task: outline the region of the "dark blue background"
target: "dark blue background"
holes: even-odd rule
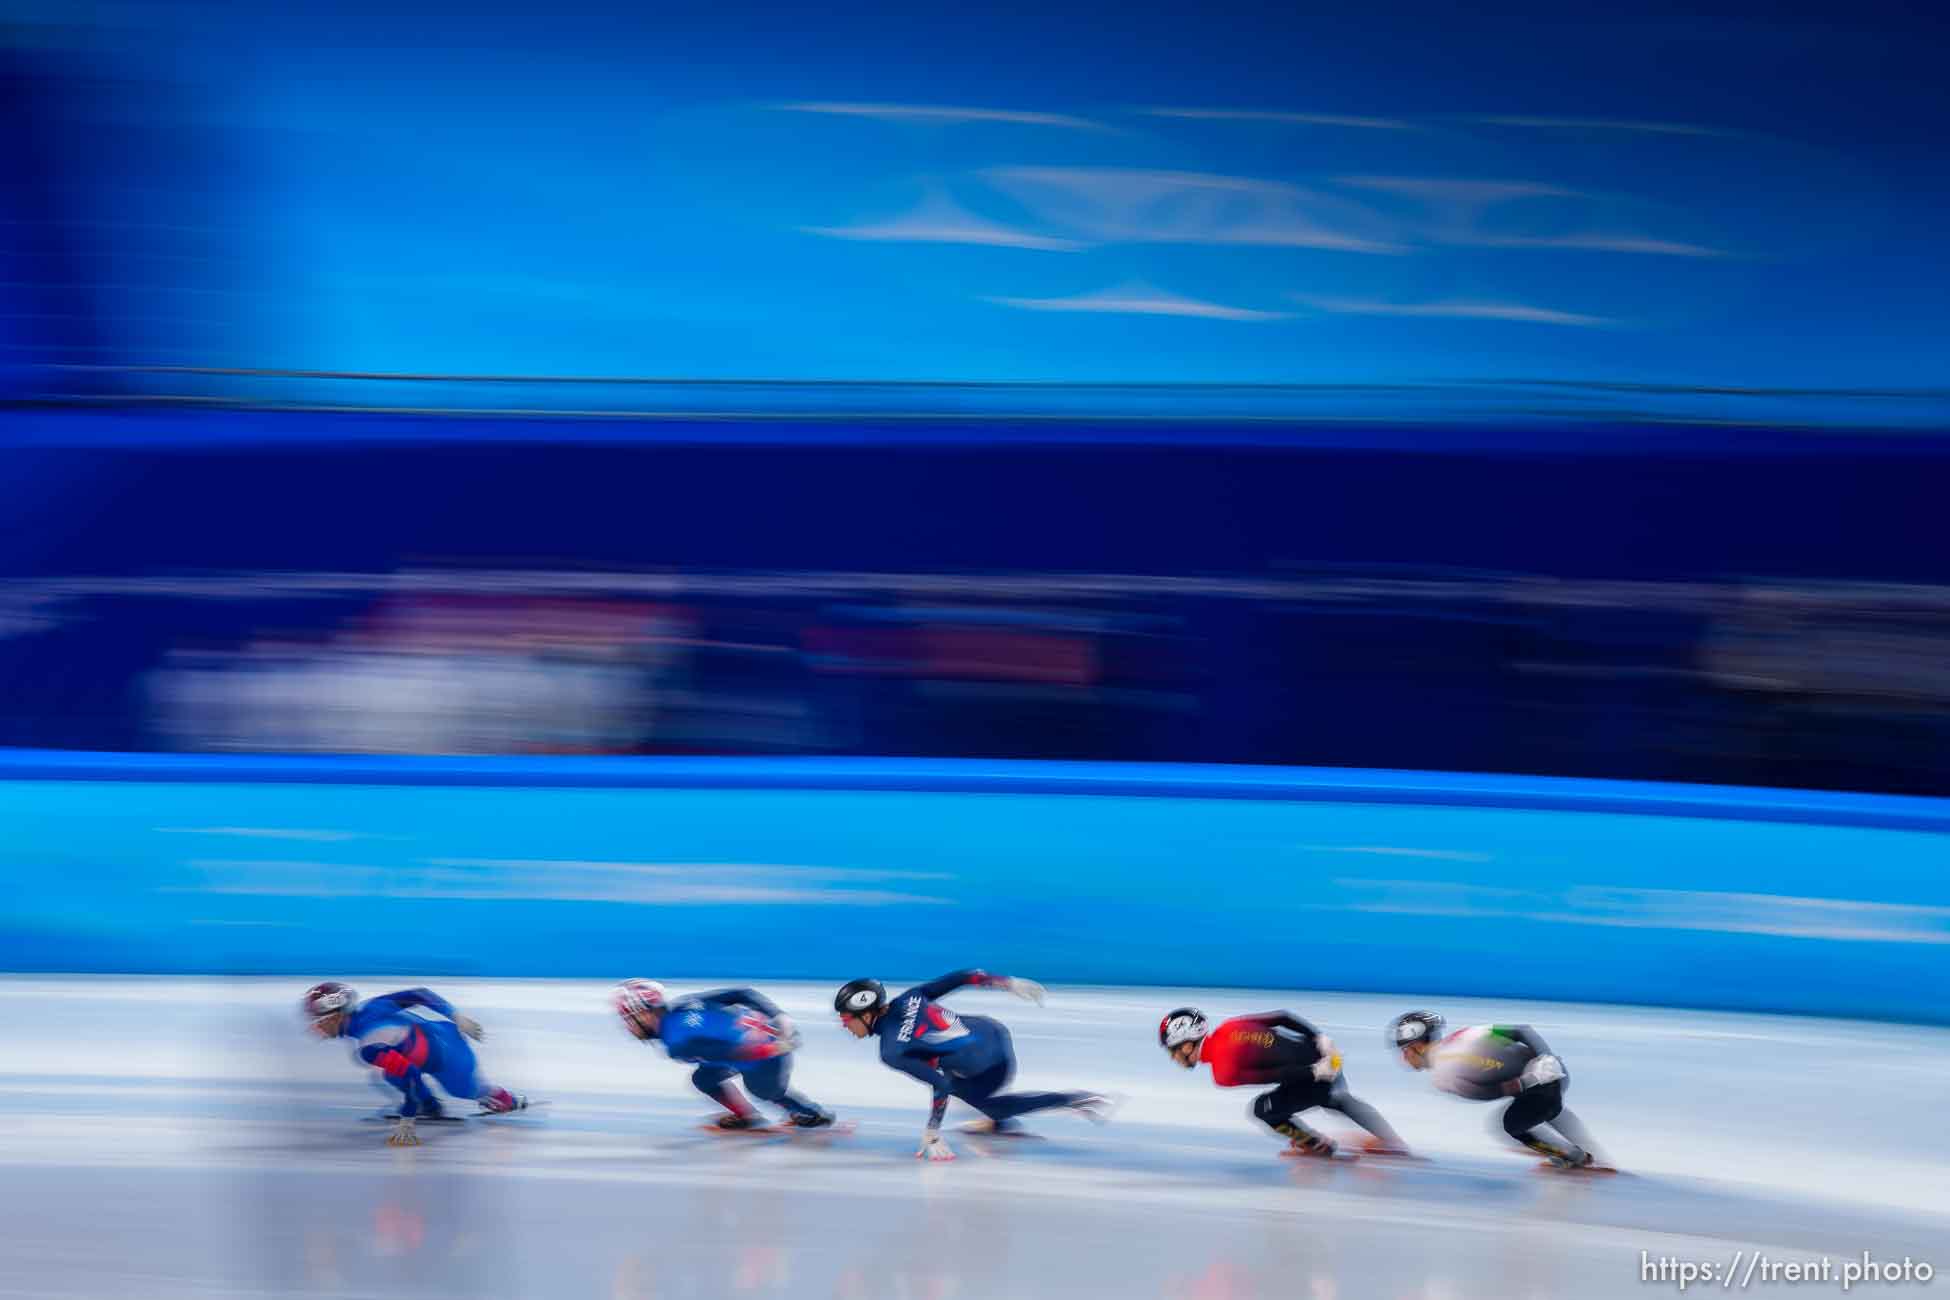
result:
[[[503,421],[263,412],[171,418],[135,413],[12,417],[0,503],[12,524],[0,545],[0,570],[17,575],[111,573],[188,567],[334,569],[379,567],[408,558],[632,566],[817,568],[1249,573],[1353,563],[1672,580],[1724,575],[1931,582],[1947,572],[1939,509],[1950,480],[1950,440],[1927,435],[1685,427],[1344,427],[983,421]]]
[[[1396,766],[1939,793],[1950,786],[1950,747],[1941,710],[1897,705],[1848,713],[1809,700],[1702,686],[1696,670],[1708,615],[1656,598],[1689,584],[1943,583],[1941,504],[1950,481],[1950,442],[1926,435],[1699,426],[1306,424],[945,419],[503,419],[302,412],[163,413],[140,409],[21,413],[8,424],[0,568],[17,596],[90,575],[117,580],[122,595],[64,595],[52,625],[0,642],[0,742],[49,748],[151,749],[138,679],[172,643],[232,644],[259,629],[321,627],[354,615],[371,594],[177,600],[166,578],[209,573],[386,574],[398,569],[507,570],[693,574],[1111,574],[1185,578],[1108,607],[1124,620],[1165,619],[1184,638],[1169,687],[1197,700],[1195,711],[1009,717],[969,705],[953,713],[900,687],[878,693],[850,752]],[[1430,582],[1652,583],[1643,604],[1536,607],[1496,600],[1311,602],[1212,598],[1202,582],[1321,577]],[[790,630],[846,596],[812,592],[763,606]],[[1512,673],[1512,664],[1570,664],[1574,675]]]

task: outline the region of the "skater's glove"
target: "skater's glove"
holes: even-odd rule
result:
[[[954,1160],[956,1156],[937,1130],[928,1130],[925,1134],[921,1145],[916,1154],[917,1158],[938,1162]]]
[[[1518,1081],[1522,1090],[1560,1081],[1566,1077],[1566,1072],[1558,1057],[1546,1054],[1535,1057],[1523,1070]]]
[[[1018,977],[1010,977],[1004,983],[1004,987],[1014,995],[1039,1005],[1044,1005],[1046,995],[1044,987],[1035,981]]]
[[[464,1036],[475,1041],[483,1041],[485,1032],[479,1022],[463,1014],[456,1014],[453,1018],[453,1023]]]
[[[397,1119],[395,1128],[387,1138],[388,1145],[398,1147],[407,1147],[421,1145],[416,1133],[414,1117],[402,1116]]]
[[[802,1044],[802,1037],[795,1022],[787,1015],[781,1014],[773,1020],[774,1030],[789,1050],[797,1050]]]
[[[1313,1079],[1322,1082],[1330,1082],[1341,1073],[1342,1058],[1332,1040],[1324,1034],[1316,1037],[1316,1046],[1321,1055],[1311,1068]]]

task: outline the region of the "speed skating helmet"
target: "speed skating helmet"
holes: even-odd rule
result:
[[[1167,1013],[1159,1024],[1159,1040],[1162,1047],[1169,1051],[1184,1043],[1202,1040],[1208,1034],[1208,1022],[1203,1012],[1193,1007],[1181,1007]]]
[[[343,982],[327,980],[316,984],[307,989],[301,999],[301,1014],[315,1027],[329,1016],[350,1012],[358,1002],[356,990]]]
[[[648,1017],[665,1009],[666,1001],[663,985],[655,981],[644,979],[628,979],[618,984],[612,994],[612,1005],[635,1037],[643,1038],[650,1035],[651,1027]]]
[[[879,981],[868,978],[851,980],[842,986],[835,995],[834,1009],[843,1015],[865,1016],[884,1007],[887,1002],[886,990]]]
[[[1444,1018],[1433,1012],[1422,1010],[1414,1010],[1399,1015],[1391,1021],[1386,1034],[1387,1045],[1395,1050],[1433,1042],[1441,1037],[1445,1026]]]

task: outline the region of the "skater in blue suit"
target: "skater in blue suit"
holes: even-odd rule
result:
[[[482,1080],[469,1039],[478,1041],[484,1036],[480,1025],[431,990],[416,987],[360,1002],[354,989],[334,980],[312,986],[300,1002],[313,1033],[324,1039],[352,1038],[358,1060],[380,1071],[385,1081],[403,1094],[395,1128],[386,1141],[393,1146],[416,1146],[415,1119],[443,1117],[443,1107],[427,1084],[429,1077],[451,1097],[477,1100],[483,1110],[497,1115],[527,1108],[528,1099]]]
[[[917,1157],[937,1162],[956,1158],[939,1131],[950,1098],[962,1100],[986,1116],[986,1131],[1000,1134],[1014,1132],[1018,1115],[1064,1107],[1098,1123],[1106,1121],[1113,1102],[1102,1094],[1087,1092],[1004,1093],[1016,1070],[1011,1035],[999,1021],[980,1015],[959,1016],[936,1000],[963,987],[999,988],[1041,1005],[1045,990],[1034,981],[971,969],[954,972],[912,988],[889,1001],[883,984],[870,978],[850,981],[837,992],[834,1005],[844,1027],[857,1038],[877,1037],[882,1062],[928,1085],[934,1096]]]
[[[751,988],[729,988],[669,999],[659,982],[633,978],[618,985],[611,1000],[627,1031],[641,1041],[659,1041],[672,1060],[693,1064],[692,1084],[726,1110],[715,1122],[723,1130],[762,1128],[766,1122],[744,1093],[781,1108],[792,1126],[808,1130],[832,1127],[835,1116],[790,1088],[792,1054],[802,1041],[790,1018],[772,1001]]]

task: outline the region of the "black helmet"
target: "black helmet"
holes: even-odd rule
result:
[[[1391,1048],[1400,1049],[1420,1043],[1432,1043],[1442,1035],[1445,1023],[1441,1016],[1433,1012],[1418,1010],[1403,1013],[1392,1020],[1387,1031],[1387,1043]]]
[[[851,980],[838,990],[834,1000],[835,1010],[843,1014],[862,1015],[884,1008],[888,1000],[884,986],[879,981],[868,978]]]

